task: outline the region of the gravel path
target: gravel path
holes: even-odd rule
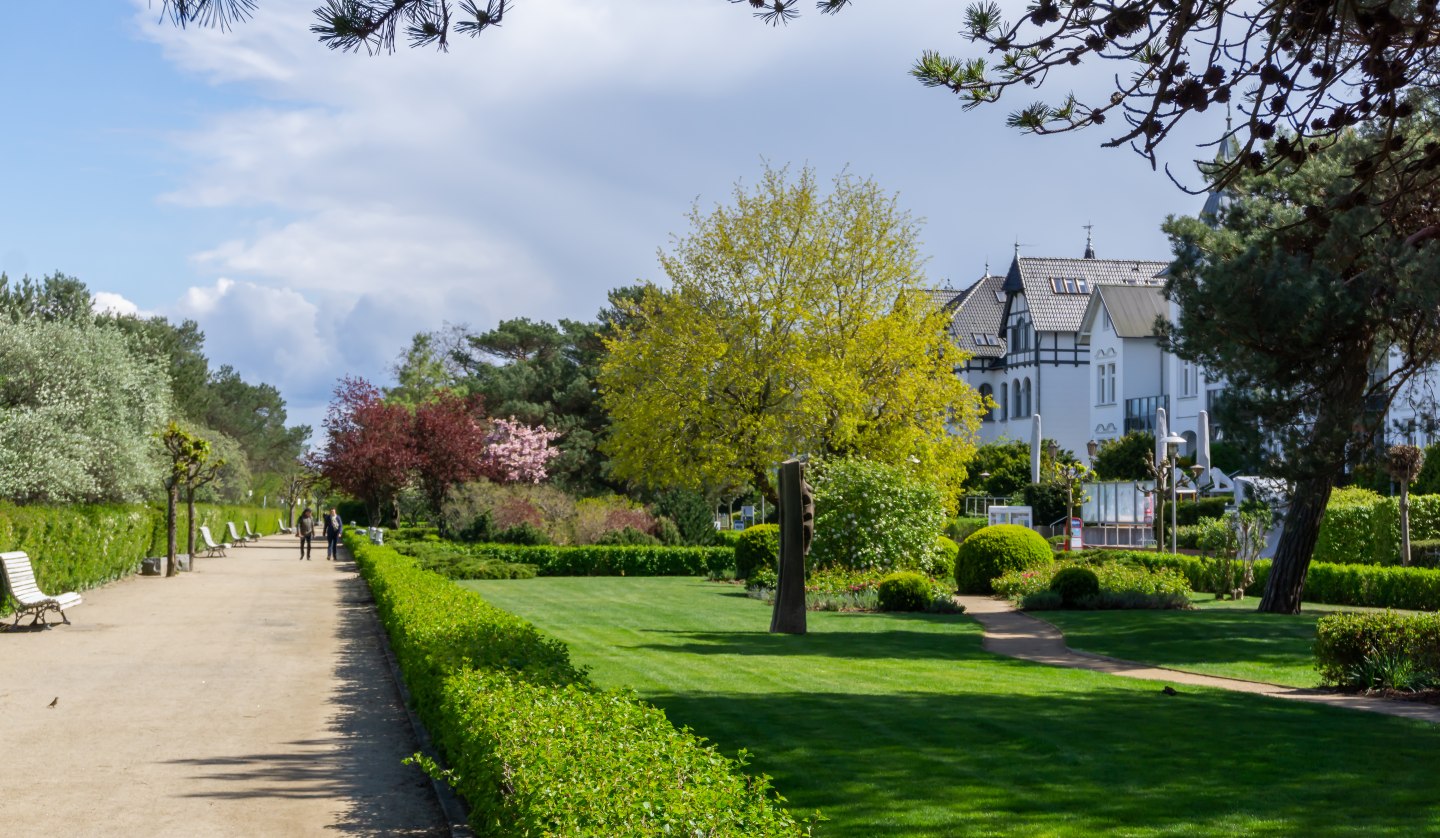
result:
[[[369,590],[350,561],[326,562],[321,542],[312,561],[298,561],[294,537],[272,536],[220,558],[197,560],[196,571],[172,578],[133,577],[84,593],[85,603],[68,611],[72,626],[0,632],[0,820],[16,833],[85,836],[425,836],[450,834],[428,781],[418,769],[400,764],[417,747],[387,664]]]
[[[1071,650],[1065,643],[1063,635],[1053,625],[1018,611],[1009,601],[981,596],[956,596],[957,601],[965,606],[965,613],[978,621],[984,629],[984,648],[997,654],[1043,664],[1094,671],[1126,677],[1165,682],[1172,685],[1200,686],[1268,696],[1282,699],[1304,701],[1436,723],[1440,723],[1440,707],[1428,704],[1298,688],[1190,673]]]

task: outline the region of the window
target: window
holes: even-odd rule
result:
[[[987,383],[982,383],[979,388],[978,391],[982,399],[988,400],[993,399],[993,387]],[[987,408],[980,420],[987,422],[995,421],[994,408]]]
[[[1117,396],[1116,385],[1116,364],[1112,363],[1104,365],[1106,379],[1106,404],[1112,404],[1116,403]]]
[[[1018,379],[1012,382],[1012,413],[1011,418],[1019,418],[1024,415],[1023,410],[1021,387],[1020,381]]]
[[[1193,397],[1198,395],[1198,372],[1195,366],[1189,361],[1182,361],[1181,372],[1181,397]]]
[[[1009,405],[1008,392],[1008,387],[1002,382],[999,388],[999,417],[1002,421],[1008,418]]]
[[[1077,287],[1077,293],[1084,294],[1089,294],[1089,288],[1087,280],[1081,278],[1076,279]]]
[[[1023,390],[1024,410],[1023,416],[1030,417],[1033,413],[1033,407],[1031,381],[1028,377],[1024,380]]]
[[[994,292],[997,302],[1003,304],[1006,302],[1006,297],[1005,292],[998,290]]]
[[[983,333],[972,333],[972,337],[976,346],[999,346],[999,341],[997,336]]]
[[[1095,403],[1097,406],[1106,404],[1105,395],[1105,365],[1099,363],[1096,367],[1097,375],[1095,393]]]
[[[1077,277],[1052,277],[1050,283],[1053,291],[1058,294],[1089,294],[1089,286],[1087,280]]]

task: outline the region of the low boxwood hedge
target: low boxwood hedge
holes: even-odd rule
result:
[[[735,550],[725,547],[620,546],[616,545],[560,546],[533,546],[490,544],[468,546],[469,553],[479,559],[533,565],[542,576],[702,576],[734,568]]]
[[[568,649],[521,619],[488,605],[481,597],[419,567],[396,551],[348,534],[347,544],[374,592],[375,601],[417,709],[449,770],[437,771],[470,803],[472,827],[481,835],[641,835],[798,836],[808,833],[780,804],[764,777],[745,776],[738,765],[686,730],[677,730],[660,711],[623,694],[597,690],[570,660]]]
[[[1366,688],[1415,689],[1440,685],[1440,614],[1405,616],[1387,613],[1344,613],[1323,616],[1317,623],[1316,664],[1324,683],[1334,686]]]

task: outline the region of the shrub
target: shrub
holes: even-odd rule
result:
[[[931,576],[936,579],[953,580],[959,547],[955,541],[943,536],[936,538],[935,549],[935,556],[932,561],[931,568]]]
[[[1412,542],[1412,565],[1417,567],[1432,568],[1440,567],[1440,539],[1421,539]]]
[[[528,545],[532,546],[549,544],[550,540],[546,533],[537,526],[528,522],[523,521],[493,533],[493,542],[503,544]]]
[[[1181,526],[1195,526],[1207,521],[1223,518],[1227,508],[1232,502],[1232,498],[1222,497],[1202,498],[1197,501],[1180,501],[1176,506],[1176,514],[1177,524]]]
[[[1086,598],[1098,596],[1100,592],[1100,583],[1094,571],[1082,566],[1071,566],[1060,569],[1051,579],[1047,589],[1059,594],[1063,605],[1070,608],[1078,607],[1081,601]]]
[[[570,660],[568,649],[519,618],[492,607],[477,595],[417,567],[391,548],[376,546],[352,535],[346,540],[374,594],[377,608],[418,713],[451,771],[421,760],[429,772],[451,783],[470,805],[470,824],[478,834],[634,834],[643,822],[646,834],[738,834],[762,836],[797,836],[804,833],[769,790],[765,779],[745,777],[737,765],[686,731],[677,730],[661,712],[626,695],[597,690]]]
[[[745,579],[747,590],[767,590],[774,591],[778,585],[778,574],[774,568],[767,566],[762,566],[753,570]]]
[[[1416,689],[1440,683],[1440,614],[1403,616],[1387,612],[1365,614],[1353,613],[1326,615],[1317,622],[1316,665],[1325,684],[1336,686],[1365,688]]]
[[[713,523],[713,508],[701,493],[692,490],[673,489],[660,493],[654,504],[654,514],[673,521],[684,544],[688,546],[710,546],[718,543]]]
[[[972,533],[989,525],[986,517],[955,517],[946,527],[946,535],[958,544],[963,542]]]
[[[1368,563],[1374,561],[1376,518],[1383,499],[1376,492],[1361,488],[1344,488],[1334,490],[1327,505],[1311,561],[1326,563]]]
[[[740,539],[740,532],[729,530],[714,530],[713,544],[720,546],[732,548],[736,547]]]
[[[657,517],[655,524],[655,537],[659,543],[669,546],[684,546],[685,542],[678,527],[672,519],[665,517]]]
[[[736,578],[749,580],[755,571],[765,566],[777,572],[780,546],[779,526],[775,524],[760,524],[752,526],[741,532],[734,548]]]
[[[822,463],[815,471],[814,481],[816,510],[815,535],[809,560],[817,567],[873,568],[882,570],[909,569],[931,573],[934,556],[933,544],[945,521],[944,496],[937,486],[914,477],[902,468],[864,459],[854,458]]]
[[[900,571],[888,575],[881,580],[877,588],[878,600],[878,609],[882,611],[924,611],[932,601],[931,580],[918,572]]]
[[[1011,571],[994,580],[996,593],[1016,601],[1023,610],[1036,610],[1072,607],[1091,609],[1181,609],[1189,607],[1190,585],[1180,571],[1166,567],[1147,568],[1142,565],[1118,561],[1100,562],[1083,559],[1031,569]],[[1098,592],[1091,595],[1082,595],[1067,602],[1061,591],[1052,588],[1052,579],[1071,570],[1085,570],[1093,574],[1098,584]]]
[[[1047,482],[1038,484],[1030,484],[1024,487],[1020,493],[1020,504],[1032,507],[1033,521],[1038,525],[1048,525],[1064,518],[1067,510],[1067,500],[1072,500],[1079,495],[1068,494],[1064,483]],[[1074,505],[1078,510],[1079,504]]]
[[[992,592],[991,580],[1009,571],[1046,566],[1054,562],[1053,552],[1043,537],[1028,528],[1017,525],[1004,524],[986,527],[972,534],[958,549],[955,576],[959,592],[970,594],[988,594]]]
[[[651,546],[660,544],[660,540],[654,536],[630,526],[626,526],[622,529],[608,531],[593,543],[597,545],[624,546]]]

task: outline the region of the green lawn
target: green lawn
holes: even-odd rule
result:
[[[807,637],[768,635],[769,609],[732,586],[685,579],[544,578],[464,584],[565,641],[601,685],[631,688],[731,754],[744,747],[752,753],[752,768],[770,775],[795,812],[823,811],[822,836],[1091,835],[1409,835],[1440,830],[1440,796],[1433,792],[1433,778],[1440,767],[1440,729],[1421,723],[1230,693],[1186,688],[1178,697],[1163,696],[1157,684],[991,657],[980,649],[979,627],[964,616],[810,613]]]

